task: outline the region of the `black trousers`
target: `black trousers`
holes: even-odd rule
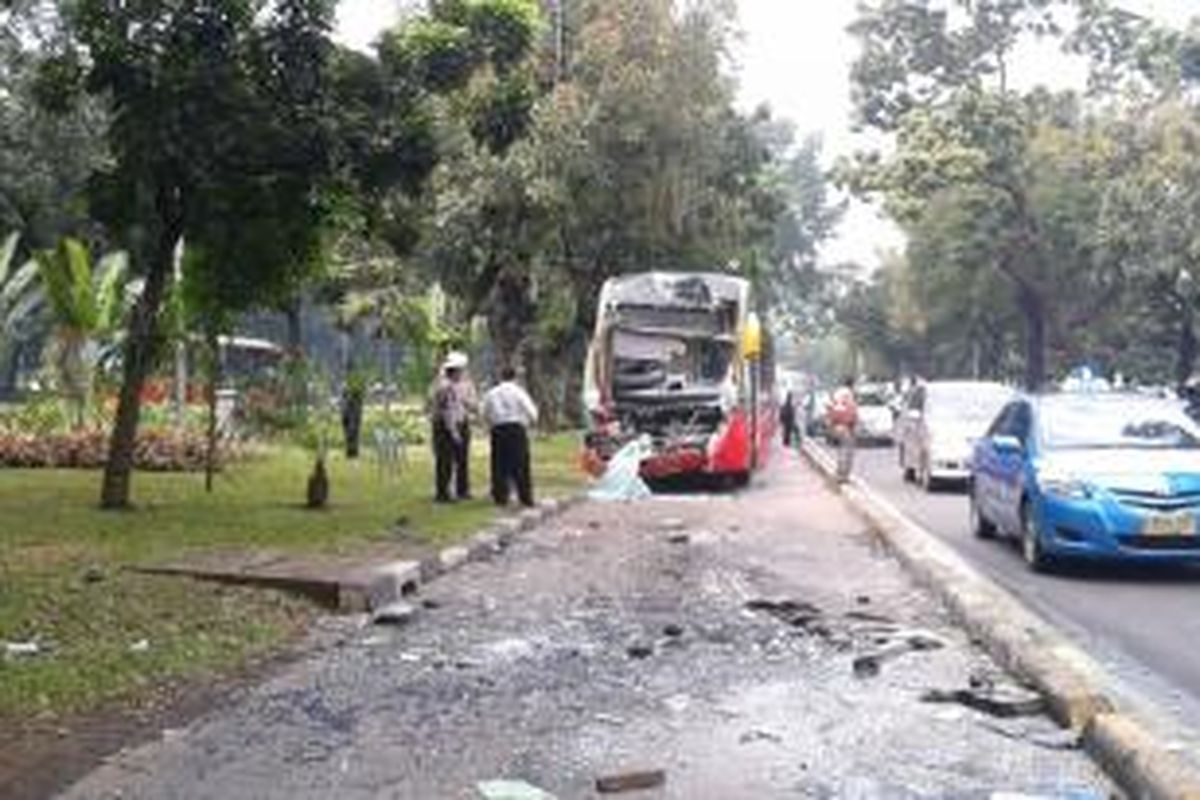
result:
[[[447,501],[451,499],[450,484],[454,480],[457,497],[462,500],[470,496],[469,463],[470,428],[465,423],[460,426],[457,439],[453,436],[449,427],[439,421],[433,424],[433,441],[435,460],[436,498],[440,501]]]
[[[517,423],[495,425],[491,430],[491,462],[492,496],[497,505],[507,505],[511,486],[515,485],[520,502],[525,506],[529,507],[534,505],[530,461],[529,438],[525,427]]]

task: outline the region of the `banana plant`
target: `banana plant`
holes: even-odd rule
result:
[[[125,317],[127,292],[128,258],[124,252],[108,254],[95,263],[86,247],[76,239],[66,237],[55,249],[36,252],[35,259],[48,312],[53,322],[53,336],[48,358],[58,376],[61,389],[75,408],[76,426],[83,427],[91,403],[94,381],[103,357],[119,333]]]
[[[41,294],[36,290],[37,266],[33,260],[17,265],[15,260],[20,234],[13,231],[0,244],[0,362],[7,356],[7,351],[36,316],[41,303]]]

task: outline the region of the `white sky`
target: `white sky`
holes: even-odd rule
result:
[[[849,69],[857,54],[856,42],[845,31],[854,17],[857,0],[738,0],[744,37],[738,52],[742,104],[748,108],[767,102],[777,115],[794,121],[799,136],[815,131],[823,136],[827,163],[862,146],[851,131]],[[831,264],[850,260],[873,268],[880,251],[903,244],[900,233],[869,206],[854,204],[837,237],[823,251],[823,260]],[[397,19],[400,9],[415,0],[340,0],[338,39],[351,46],[364,48]],[[1059,86],[1082,82],[1083,70],[1049,48],[1030,48],[1013,67],[1015,84],[1046,82]],[[1200,14],[1200,0],[1124,0],[1122,5],[1132,11],[1181,25],[1192,15]]]

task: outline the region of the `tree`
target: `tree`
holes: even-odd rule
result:
[[[60,387],[74,408],[76,427],[83,427],[92,398],[94,381],[106,345],[110,345],[122,325],[126,306],[125,282],[128,269],[128,259],[124,253],[111,253],[94,264],[86,247],[77,240],[66,238],[53,251],[38,251],[35,255],[41,289],[53,326],[53,335],[50,358],[58,374]]]
[[[1123,309],[1130,317],[1140,318],[1139,334],[1164,344],[1175,353],[1170,377],[1178,387],[1189,381],[1195,370],[1198,349],[1195,307],[1200,298],[1200,228],[1200,111],[1177,101],[1166,101],[1150,108],[1145,114],[1118,123],[1116,157],[1121,169],[1107,187],[1099,224],[1105,255],[1121,266],[1132,291]],[[1139,372],[1148,371],[1144,358],[1140,365],[1129,364]],[[1138,314],[1140,304],[1148,313]]]
[[[955,2],[965,22],[958,26],[947,11],[922,3],[890,1],[866,8],[854,28],[864,47],[854,70],[855,96],[861,121],[882,131],[895,134],[897,148],[893,156],[866,155],[847,171],[849,185],[868,196],[882,195],[891,214],[911,230],[926,224],[935,204],[944,210],[951,199],[964,204],[960,220],[972,230],[958,232],[977,245],[969,268],[991,268],[1011,282],[1025,328],[1025,384],[1031,388],[1041,387],[1047,376],[1047,352],[1056,318],[1063,319],[1059,288],[1081,279],[1111,288],[1093,258],[1087,215],[1096,211],[1097,193],[1080,168],[1098,163],[1087,149],[1092,129],[1075,98],[1035,91],[1021,97],[1007,86],[1007,62],[1014,46],[1024,36],[1063,36],[1063,29],[1054,14],[1066,5],[1052,0],[1010,0],[988,3]],[[1065,139],[1079,146],[1076,150],[1058,147]],[[1068,180],[1063,186],[1053,183],[1049,175]]]
[[[105,0],[78,0],[72,19],[73,46],[47,64],[49,72],[62,78],[63,97],[74,87],[109,99],[113,115],[107,133],[112,165],[92,178],[93,211],[126,249],[145,284],[132,316],[123,363],[123,379],[100,505],[115,509],[129,504],[132,448],[139,417],[139,391],[161,350],[159,323],[177,242],[186,239],[194,279],[218,308],[235,309],[280,302],[320,266],[327,232],[364,198],[374,201],[395,185],[416,193],[437,158],[422,102],[426,88],[456,85],[482,64],[504,65],[523,39],[518,21],[528,21],[531,3],[524,0],[483,0],[438,4],[433,16],[412,21],[384,41],[378,60],[336,56],[328,37],[334,8],[330,0],[195,0],[183,3],[155,0],[130,6]]]

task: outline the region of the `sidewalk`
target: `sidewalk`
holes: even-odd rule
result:
[[[477,782],[500,778],[526,781],[561,799],[595,797],[596,778],[661,769],[664,784],[629,798],[993,798],[1006,792],[1058,798],[1107,798],[1110,786],[1065,734],[1035,708],[1038,699],[1012,685],[876,545],[833,493],[789,452],[753,488],[736,496],[658,498],[631,506],[584,504],[525,536],[493,561],[471,564],[422,590],[427,606],[408,627],[354,629],[341,644],[285,671],[227,708],[145,747],[118,756],[66,794],[76,798],[414,798],[478,798]]]

